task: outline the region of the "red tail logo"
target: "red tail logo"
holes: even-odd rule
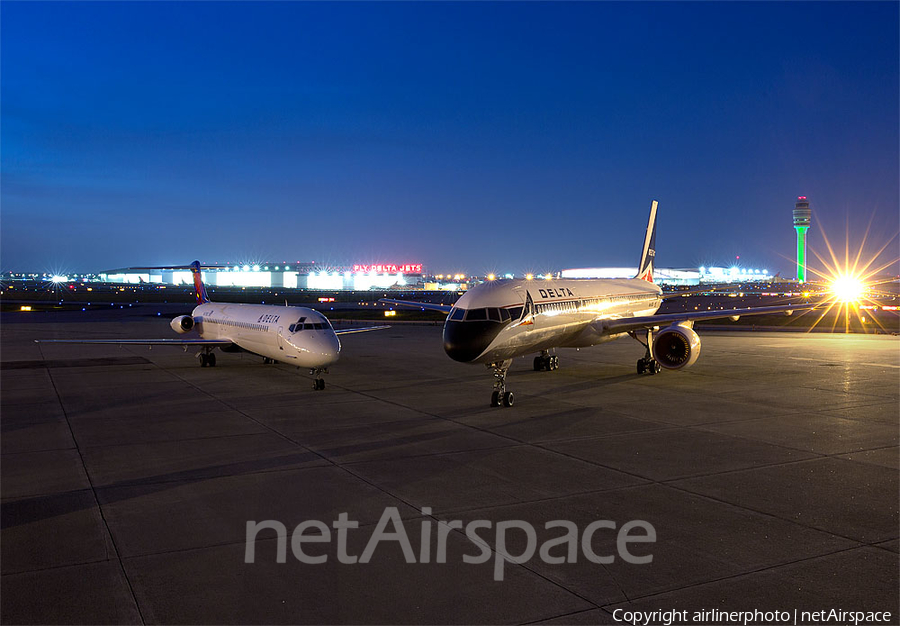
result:
[[[194,261],[190,266],[193,277],[195,294],[194,294],[198,304],[209,302],[205,286],[202,281],[201,267],[199,261]]]

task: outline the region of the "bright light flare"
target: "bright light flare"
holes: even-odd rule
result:
[[[865,282],[856,276],[846,274],[835,277],[830,284],[830,292],[837,301],[845,303],[857,303],[863,296],[866,290],[866,286]]]
[[[858,248],[851,253],[849,226],[849,220],[842,254],[833,247],[825,231],[820,231],[827,250],[827,255],[821,255],[812,248],[809,249],[821,266],[820,271],[808,266],[808,271],[820,278],[826,287],[825,299],[819,303],[818,314],[820,320],[824,319],[831,311],[835,311],[831,330],[834,331],[843,317],[844,332],[850,332],[850,317],[859,320],[862,327],[860,312],[863,305],[881,305],[874,299],[878,294],[877,288],[880,283],[875,279],[881,272],[896,265],[898,258],[885,254],[897,237],[897,234],[887,235],[880,246],[866,246],[875,215],[873,212]],[[885,330],[877,318],[872,317],[868,320]],[[818,325],[818,321],[813,324],[813,328]]]

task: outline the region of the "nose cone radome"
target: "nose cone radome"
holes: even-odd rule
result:
[[[297,345],[301,361],[305,367],[325,367],[339,360],[341,346],[338,337],[331,331],[303,331],[304,335]]]
[[[445,352],[453,359],[460,362],[470,362],[474,360],[485,351],[502,328],[500,324],[493,322],[462,322],[449,320],[444,324],[443,339]]]

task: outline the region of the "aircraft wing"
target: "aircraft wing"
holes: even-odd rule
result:
[[[344,329],[339,330],[335,329],[335,334],[338,335],[350,334],[366,332],[380,330],[384,330],[390,328],[390,326],[384,325],[383,326],[367,327]]]
[[[446,313],[451,313],[452,305],[435,304],[435,303],[388,299],[380,299],[379,302],[413,309],[430,310]]]
[[[613,334],[630,332],[660,326],[665,326],[681,322],[728,318],[736,316],[743,316],[781,313],[789,316],[795,311],[806,311],[816,308],[815,304],[795,306],[773,306],[725,310],[684,312],[638,317],[632,317],[598,320],[593,323],[596,329],[606,334]]]
[[[233,341],[222,339],[182,339],[172,338],[170,339],[64,339],[42,340],[33,340],[37,343],[57,343],[80,344],[100,344],[123,345],[145,345],[152,346],[163,345],[186,346],[214,346],[224,347],[233,345]]]

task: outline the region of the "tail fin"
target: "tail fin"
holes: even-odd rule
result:
[[[650,216],[644,241],[642,251],[638,272],[635,278],[653,282],[653,269],[655,257],[656,218],[658,202],[654,199],[651,204]]]
[[[194,294],[198,304],[206,303],[210,301],[207,295],[206,289],[202,281],[200,261],[195,261],[189,266],[193,275],[194,285]]]

